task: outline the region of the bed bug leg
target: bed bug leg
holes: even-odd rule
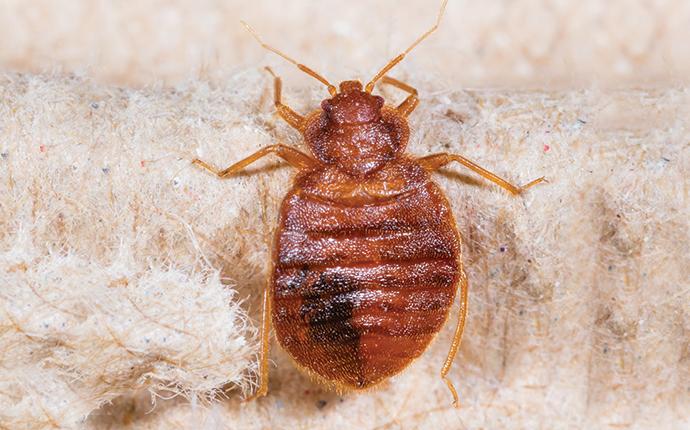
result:
[[[453,362],[459,348],[464,330],[468,306],[468,280],[463,268],[460,268],[460,277],[459,288],[461,289],[460,294],[460,311],[453,339],[451,343],[450,349],[441,370],[440,375],[442,379],[449,389],[453,397],[453,407],[459,407],[458,395],[456,390],[452,383],[447,377],[447,375]]]
[[[268,390],[269,370],[268,366],[269,346],[270,339],[271,311],[272,304],[270,295],[269,286],[267,286],[264,292],[262,306],[262,316],[260,338],[260,356],[258,373],[259,371],[259,385],[255,393],[243,400],[246,402],[252,401],[267,394]]]
[[[413,87],[403,82],[391,77],[385,76],[380,80],[384,84],[389,84],[410,94],[396,109],[400,115],[406,117],[410,115],[419,104],[418,91]]]
[[[508,191],[514,195],[519,195],[527,189],[533,186],[546,181],[545,177],[541,177],[531,181],[522,187],[514,185],[493,173],[485,169],[468,159],[458,154],[453,154],[441,153],[425,156],[417,160],[426,169],[432,171],[439,169],[454,160]]]
[[[521,188],[523,191],[533,186],[543,182],[548,182],[544,176],[537,178],[522,186],[521,187]]]
[[[270,154],[275,154],[285,160],[292,166],[301,170],[310,168],[318,164],[311,157],[298,150],[288,146],[280,144],[276,144],[261,149],[253,154],[223,170],[219,170],[211,165],[199,159],[194,159],[192,163],[212,173],[222,179],[229,177],[237,173],[249,165],[263,157]]]
[[[282,79],[276,75],[270,67],[264,67],[274,78],[274,104],[280,116],[291,126],[299,131],[302,131],[304,127],[305,121],[304,117],[293,110],[288,106],[283,104],[281,100],[282,86]]]

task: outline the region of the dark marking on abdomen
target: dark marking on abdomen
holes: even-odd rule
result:
[[[302,303],[299,309],[300,318],[308,327],[309,335],[313,342],[320,343],[358,343],[359,335],[356,329],[351,324],[354,306],[353,295],[357,290],[357,284],[351,280],[336,273],[332,275],[322,273],[317,281],[306,288],[302,295]],[[337,291],[341,293],[334,297],[332,291]]]

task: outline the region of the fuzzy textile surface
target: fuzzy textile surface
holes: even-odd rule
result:
[[[0,429],[380,429],[690,429],[690,54],[690,2],[682,0],[512,0],[451,0],[441,28],[392,73],[420,89],[421,105],[411,116],[410,153],[457,152],[519,185],[544,174],[549,181],[516,198],[455,164],[434,175],[450,200],[460,233],[470,288],[470,309],[464,341],[448,376],[459,390],[461,408],[455,410],[439,372],[451,340],[457,308],[428,350],[405,371],[370,392],[337,394],[326,390],[298,371],[272,338],[269,394],[255,402],[240,401],[255,389],[262,290],[266,284],[278,207],[294,172],[277,158],[266,158],[237,177],[221,181],[189,164],[196,157],[223,168],[266,145],[281,142],[305,150],[297,134],[274,113],[271,78],[260,69],[269,64],[284,78],[284,101],[303,114],[318,106],[327,91],[283,61],[261,50],[237,21],[244,17],[271,43],[335,81],[368,77],[430,24],[437,6],[421,0],[341,1],[288,0],[285,9],[268,0],[91,1],[6,0],[0,6],[0,110]],[[399,90],[377,89],[392,104],[403,99]]]
[[[77,427],[92,428],[191,428],[204,423],[207,428],[541,428],[682,428],[689,418],[690,358],[688,187],[690,95],[687,90],[546,93],[447,90],[423,97],[423,105],[410,117],[414,132],[408,149],[415,154],[445,151],[460,152],[520,184],[541,174],[550,180],[517,199],[453,165],[436,176],[451,201],[461,234],[470,283],[470,314],[464,342],[449,376],[459,388],[462,407],[456,411],[438,374],[453,331],[448,323],[427,352],[400,375],[370,393],[339,395],[322,389],[299,372],[273,341],[269,396],[245,405],[238,401],[254,380],[259,296],[266,279],[270,244],[280,198],[289,187],[290,168],[274,159],[264,160],[239,177],[221,181],[189,165],[196,155],[222,167],[276,140],[300,147],[298,137],[273,112],[270,80],[261,71],[246,71],[219,85],[193,83],[173,89],[122,90],[81,79],[7,74],[0,83],[1,206],[0,423],[7,428]],[[300,112],[318,104],[322,87],[292,93],[291,102]],[[383,90],[391,101],[401,96],[394,91]],[[148,392],[157,393],[155,407]]]

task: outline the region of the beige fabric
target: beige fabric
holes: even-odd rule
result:
[[[89,422],[95,429],[119,420],[136,422],[138,428],[166,428],[205,419],[222,428],[374,428],[390,423],[389,428],[533,427],[542,422],[554,428],[621,426],[668,428],[688,418],[687,304],[688,300],[688,160],[687,137],[688,96],[685,90],[557,93],[446,90],[427,97],[411,119],[414,132],[409,151],[418,154],[447,150],[460,152],[520,184],[543,173],[551,181],[516,199],[455,166],[436,176],[450,197],[461,234],[470,282],[470,316],[464,344],[450,374],[459,389],[464,407],[451,409],[449,394],[437,375],[453,329],[449,323],[427,353],[400,376],[369,393],[339,395],[324,391],[298,372],[274,343],[269,396],[255,403],[238,406],[236,390],[228,400],[207,408],[172,401],[160,402],[153,411],[146,395],[134,411],[125,400],[134,389],[163,384],[196,398],[206,388],[219,388],[219,380],[238,384],[252,365],[246,345],[253,335],[213,274],[207,280],[197,272],[217,269],[238,291],[254,322],[259,320],[258,296],[266,278],[270,239],[279,202],[289,185],[290,169],[272,159],[261,163],[247,175],[221,182],[188,164],[196,154],[220,167],[278,139],[299,146],[296,135],[274,115],[265,74],[251,70],[227,80],[222,87],[196,82],[178,90],[127,91],[69,78],[14,76],[2,80],[2,195],[2,233],[4,290],[2,296],[3,406],[18,422],[70,424],[102,402],[123,395],[116,405],[96,412]],[[292,94],[297,109],[316,104],[324,90]],[[141,338],[163,339],[170,332],[179,334],[174,347]]]
[[[455,314],[428,351],[406,371],[370,393],[338,395],[324,390],[298,371],[273,340],[270,394],[257,402],[240,404],[240,391],[249,391],[256,365],[256,331],[278,205],[289,186],[290,168],[272,158],[259,163],[245,175],[222,182],[188,164],[196,156],[223,167],[263,146],[280,141],[301,148],[299,136],[274,114],[271,79],[259,68],[270,63],[286,78],[284,100],[301,113],[315,108],[326,93],[322,87],[262,52],[234,21],[243,16],[281,48],[335,80],[370,75],[430,21],[435,11],[425,2],[407,2],[383,20],[389,2],[376,3],[368,14],[365,3],[321,2],[308,14],[306,1],[281,11],[264,3],[181,2],[172,5],[143,1],[116,4],[73,1],[59,8],[33,1],[2,3],[0,36],[14,43],[0,51],[3,68],[34,71],[59,66],[94,78],[61,74],[23,75],[8,71],[0,82],[0,391],[0,428],[215,428],[242,429],[357,428],[376,429],[451,428],[683,428],[690,423],[690,319],[689,146],[690,95],[681,82],[688,69],[681,22],[690,15],[684,2],[667,1],[650,6],[643,2],[533,2],[452,2],[443,28],[394,73],[421,90],[422,104],[411,117],[410,153],[458,152],[519,184],[544,174],[551,181],[516,199],[455,165],[435,176],[450,198],[461,235],[470,284],[470,315],[463,345],[449,376],[460,392],[462,407],[456,411],[438,373],[447,352]],[[568,90],[465,89],[473,85],[561,86],[593,81],[606,84],[630,83],[629,88]],[[153,75],[177,86],[154,85],[139,90],[107,84],[147,85]],[[547,28],[557,29],[547,47],[539,47]],[[401,100],[399,91],[382,89],[389,102]],[[653,83],[656,89],[630,89],[632,84]],[[314,14],[339,16],[331,21],[313,20]],[[148,389],[157,393],[154,407]]]

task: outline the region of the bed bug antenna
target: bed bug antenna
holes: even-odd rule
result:
[[[247,29],[262,47],[278,55],[298,67],[297,68],[311,76],[327,86],[329,93],[334,97],[337,93],[337,88],[334,86],[322,76],[310,68],[296,61],[282,52],[264,42],[253,28],[249,24],[242,20],[241,21],[242,25]]]
[[[416,47],[420,43],[435,31],[436,31],[439,26],[445,11],[448,0],[443,0],[435,23],[433,26],[418,38],[404,51],[399,55],[388,62],[386,66],[382,68],[366,86],[364,91],[371,93],[377,81],[384,77],[389,71],[404,59],[406,55]]]

